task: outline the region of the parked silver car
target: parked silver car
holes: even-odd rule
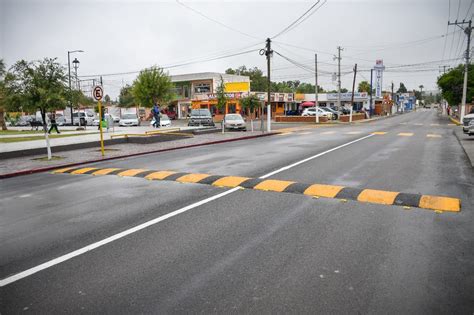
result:
[[[224,128],[230,130],[241,130],[245,131],[247,130],[246,125],[246,123],[243,117],[239,114],[226,114],[224,118]]]

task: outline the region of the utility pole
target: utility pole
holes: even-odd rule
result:
[[[341,50],[343,50],[343,48],[339,46],[337,47],[338,51],[338,57],[334,56],[334,60],[338,60],[338,108],[342,107],[341,106],[341,63]]]
[[[371,117],[373,115],[372,110],[372,102],[373,80],[373,69],[371,69],[370,72],[370,91],[369,91],[370,99],[369,112]]]
[[[315,114],[316,119],[316,123],[319,123],[319,115],[318,94],[319,91],[318,86],[318,77],[317,58],[317,53],[315,53],[315,104],[316,116]]]
[[[391,85],[391,93],[392,107],[394,103],[394,84],[392,80]],[[391,110],[391,115],[393,112],[393,110]],[[397,111],[398,113],[398,109],[397,107]]]
[[[465,113],[466,100],[467,92],[467,85],[468,71],[470,55],[470,45],[472,26],[472,20],[459,22],[457,20],[453,23],[452,23],[448,21],[448,26],[451,25],[455,25],[459,27],[463,30],[467,37],[467,47],[465,53],[465,64],[464,77],[463,90],[461,108],[460,115],[460,119],[461,123],[462,123]],[[468,24],[468,26],[464,28],[461,26],[466,24]]]
[[[354,100],[355,84],[357,69],[357,64],[355,64],[354,71],[353,83],[352,88],[351,104],[350,113],[350,117],[349,122],[352,122],[352,116],[354,104]]]
[[[259,51],[260,55],[265,55],[267,59],[267,131],[270,132],[271,130],[271,76],[270,63],[273,52],[271,49],[271,39],[267,37],[266,44],[266,48]],[[262,101],[262,106],[261,129],[262,133],[264,130],[263,114],[264,110],[264,105]]]

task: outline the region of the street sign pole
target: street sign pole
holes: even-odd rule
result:
[[[102,107],[101,100],[103,96],[103,88],[100,86],[95,86],[93,90],[93,95],[94,99],[98,102],[99,118],[100,141],[101,148],[101,152],[102,156],[105,156],[104,148],[103,135],[103,129],[102,124],[103,120],[102,113]]]

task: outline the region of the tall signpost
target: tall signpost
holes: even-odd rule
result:
[[[318,86],[318,77],[317,58],[317,54],[315,54],[315,104],[316,116],[315,114],[316,119],[316,123],[320,124],[319,123],[319,112],[318,95],[318,91],[319,93]]]
[[[93,98],[98,102],[99,118],[100,139],[101,149],[101,153],[103,157],[105,155],[104,151],[103,132],[102,124],[103,118],[102,111],[101,100],[103,97],[104,92],[102,87],[98,85],[93,88]]]
[[[377,98],[381,98],[382,96],[382,90],[383,72],[385,68],[383,64],[383,60],[376,60],[376,65],[375,63],[374,69],[376,74],[375,76],[376,80],[375,85],[375,97]],[[371,105],[371,116],[374,114],[375,106]]]

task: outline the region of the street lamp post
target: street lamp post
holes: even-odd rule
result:
[[[69,101],[68,99],[70,110],[71,108],[71,125],[74,126],[73,115],[73,111],[71,97],[71,78],[70,59],[70,54],[77,52],[85,52],[82,50],[74,50],[72,51],[68,51],[68,76],[69,94]]]

